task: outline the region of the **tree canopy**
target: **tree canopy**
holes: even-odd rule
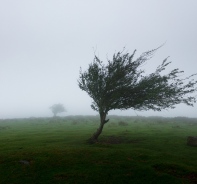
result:
[[[54,117],[59,113],[66,112],[66,110],[62,104],[55,104],[50,107],[50,108],[54,115]]]
[[[183,72],[176,68],[167,73],[162,75],[162,73],[170,63],[167,59],[169,58],[164,59],[162,63],[158,66],[154,72],[146,75],[141,66],[152,57],[158,48],[153,50],[142,53],[138,58],[134,60],[136,49],[132,54],[121,52],[115,53],[111,61],[109,59],[106,65],[95,55],[93,62],[89,65],[88,69],[84,72],[80,69],[80,74],[78,82],[79,88],[88,93],[88,94],[93,100],[91,108],[99,112],[101,120],[102,128],[108,120],[105,120],[106,116],[111,109],[119,109],[123,110],[127,109],[144,110],[148,110],[161,111],[162,109],[175,108],[175,105],[182,103],[191,106],[196,102],[196,96],[189,95],[197,91],[196,85],[197,81],[191,78],[196,74],[183,78],[179,78]],[[97,139],[99,135],[94,134],[93,139]]]

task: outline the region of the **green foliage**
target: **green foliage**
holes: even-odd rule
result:
[[[160,111],[163,109],[174,108],[176,104],[184,103],[187,105],[192,106],[196,102],[196,98],[188,95],[197,91],[196,85],[197,81],[191,79],[195,74],[185,78],[181,79],[178,77],[184,72],[177,69],[175,69],[166,74],[161,74],[171,62],[167,62],[167,57],[157,68],[154,72],[148,75],[143,74],[146,73],[140,68],[145,62],[151,58],[158,48],[153,50],[145,52],[138,58],[134,61],[135,50],[132,54],[120,52],[114,54],[112,61],[108,60],[106,66],[96,55],[92,64],[90,64],[88,69],[83,73],[81,69],[78,82],[79,88],[88,93],[88,94],[93,100],[91,107],[98,112],[107,114],[111,109],[120,109],[122,110],[131,108],[137,110],[150,110]]]
[[[50,107],[51,111],[53,112],[54,116],[56,116],[58,112],[59,113],[66,112],[66,110],[62,104],[54,104],[54,105]]]

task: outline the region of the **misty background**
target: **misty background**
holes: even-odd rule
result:
[[[183,78],[197,72],[197,21],[196,0],[191,0],[187,1],[183,0],[148,0],[107,0],[109,1],[99,0],[94,1],[90,0],[55,0],[36,0],[32,1],[22,0],[7,0],[5,1],[0,1],[0,119],[7,118],[40,117],[47,117],[53,115],[49,107],[57,103],[62,103],[68,111],[64,113],[60,115],[94,115],[99,114],[90,108],[92,99],[87,94],[79,89],[77,79],[78,81],[80,66],[84,72],[93,60],[95,54],[105,62],[112,57],[115,52],[122,51],[125,46],[127,52],[133,53],[133,49],[137,49],[136,58],[143,52],[156,48],[165,42],[165,45],[157,51],[154,57],[148,61],[144,68],[149,73],[158,67],[166,57],[170,56],[169,61],[173,61],[167,68],[168,71],[177,68],[185,71]],[[118,115],[163,116],[171,117],[178,116],[197,117],[196,112],[196,103],[193,108],[188,106],[184,105],[177,105],[175,109],[164,110],[160,112],[148,111],[138,111],[130,110],[122,111],[116,110],[109,113]]]

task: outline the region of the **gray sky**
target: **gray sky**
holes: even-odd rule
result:
[[[91,99],[87,94],[79,89],[77,82],[80,66],[84,71],[93,60],[94,52],[105,62],[107,57],[110,59],[115,52],[122,50],[125,46],[127,51],[132,53],[134,49],[137,49],[136,57],[145,51],[153,49],[165,42],[166,43],[145,66],[147,72],[153,71],[168,55],[172,64],[167,68],[170,69],[178,68],[185,71],[184,77],[197,72],[197,34],[197,13],[196,9],[197,5],[197,0],[164,0],[94,0],[35,0],[31,1],[23,0],[1,0],[0,5],[0,94],[0,118],[6,118],[40,116],[51,116],[52,114],[48,108],[55,103],[60,103],[64,104],[68,112],[61,115],[93,115],[98,113],[90,109]],[[189,107],[185,105],[178,105],[176,109],[167,111],[157,112],[149,111],[145,112],[129,110],[125,111],[112,111],[108,114],[129,115],[133,115],[150,116],[154,115],[161,116],[182,116],[197,117],[196,112],[197,104],[193,107]]]

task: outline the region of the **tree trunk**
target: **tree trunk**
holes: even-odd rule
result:
[[[106,120],[105,121],[106,115],[108,113],[102,113],[104,112],[100,113],[100,124],[98,129],[97,130],[88,141],[90,143],[94,143],[98,141],[98,138],[99,136],[102,132],[104,126],[109,120],[110,119]]]
[[[53,117],[56,117],[57,116],[57,112],[56,114],[55,112]]]

